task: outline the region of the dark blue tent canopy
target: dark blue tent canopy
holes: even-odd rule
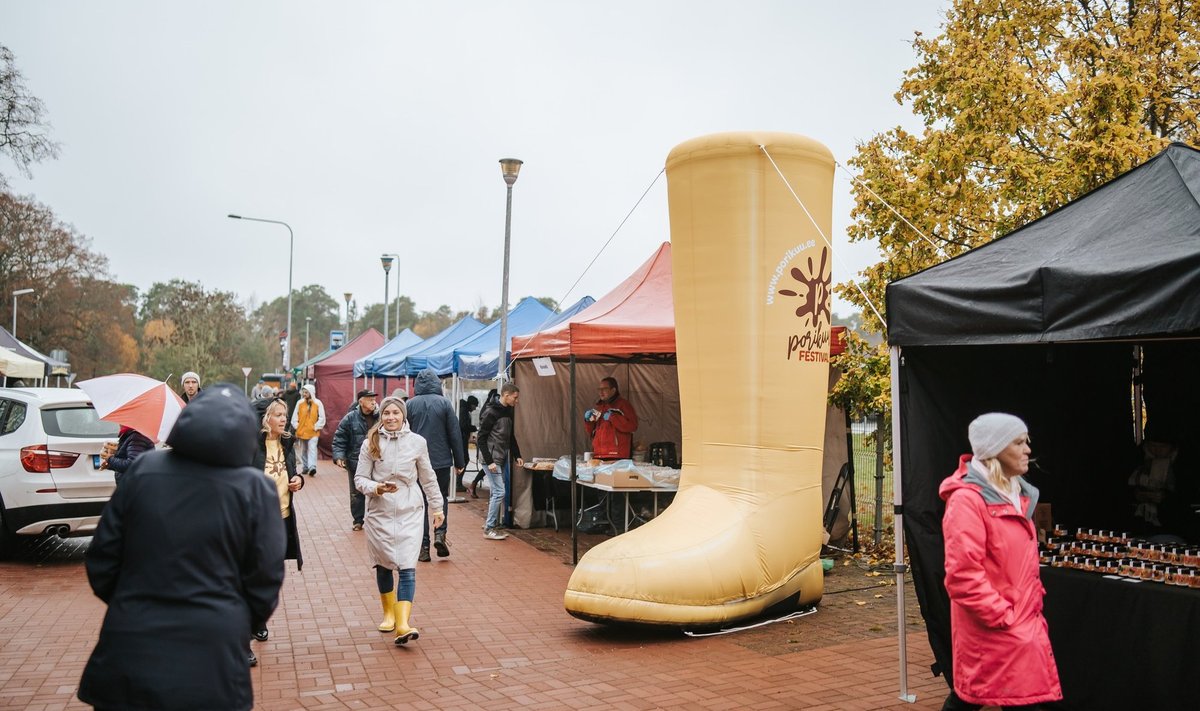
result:
[[[376,375],[386,377],[415,376],[424,368],[429,354],[441,352],[445,346],[458,343],[486,327],[472,316],[467,316],[436,335],[378,365]]]
[[[433,367],[440,377],[456,372],[459,357],[476,356],[489,352],[498,352],[500,322],[496,321],[455,343],[447,343],[437,349],[411,358],[413,375],[426,367]],[[533,297],[525,297],[507,315],[507,335],[511,349],[511,334],[531,333],[538,330],[555,316],[554,312]],[[493,367],[490,374],[483,378],[495,378],[497,370]]]
[[[486,380],[496,378],[499,367],[499,358],[498,335],[493,332],[485,342],[489,345],[488,350],[477,354],[467,353],[465,349],[458,354],[455,370],[461,379]],[[542,330],[551,328],[570,318],[595,302],[594,298],[586,296],[575,303],[546,322],[535,325],[532,330],[522,331],[514,329],[510,320],[510,333],[517,335],[527,336]],[[510,337],[509,341],[510,359],[512,341]]]

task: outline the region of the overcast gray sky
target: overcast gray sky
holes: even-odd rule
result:
[[[500,304],[505,195],[498,159],[511,156],[526,161],[514,189],[510,297],[549,296],[566,303],[607,292],[670,237],[664,175],[573,293],[566,292],[661,169],[669,150],[687,139],[718,131],[751,129],[799,132],[825,143],[843,164],[857,143],[898,124],[919,129],[919,121],[892,99],[904,71],[916,62],[910,44],[914,31],[936,34],[946,2],[763,0],[428,2],[47,2],[0,0],[0,42],[12,50],[29,89],[45,102],[61,157],[36,166],[29,181],[2,157],[14,190],[45,203],[109,257],[115,278],[142,287],[179,277],[261,301],[287,294],[287,233],[284,227],[228,220],[228,212],[286,221],[295,231],[294,285],[321,284],[335,298],[352,291],[360,307],[383,300],[382,252],[399,252],[399,289],[425,311],[446,303],[457,311]],[[847,175],[837,171],[834,201],[834,280],[842,282],[876,260],[875,250],[845,240],[851,202]]]

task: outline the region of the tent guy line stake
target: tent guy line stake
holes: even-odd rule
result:
[[[567,299],[576,287],[630,218],[659,179],[665,172],[665,165],[655,176],[632,207],[574,282],[563,295],[560,304]],[[545,318],[542,323],[534,333],[540,332],[543,326],[551,320],[554,314]],[[524,352],[525,348],[513,354],[509,364],[516,359],[518,355]]]
[[[834,248],[829,239],[793,188],[764,145],[759,144],[759,148],[767,158],[791,194],[815,228],[832,253]],[[852,279],[852,282],[886,330],[888,324],[872,300],[866,293],[856,279]]]

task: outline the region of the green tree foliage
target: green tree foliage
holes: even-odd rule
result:
[[[37,292],[21,297],[19,306],[18,337],[43,353],[62,348],[68,351],[72,367],[83,377],[134,369],[139,358],[133,321],[136,292],[131,286],[113,283],[109,278],[106,258],[92,251],[89,241],[58,219],[49,208],[30,199],[0,193],[0,293],[9,294],[15,289],[34,288]],[[12,324],[12,300],[7,298],[3,303],[4,324]]]
[[[259,372],[275,371],[281,366],[278,351],[268,351],[254,335],[244,308],[232,292],[206,291],[201,284],[177,279],[166,283],[154,283],[144,295],[139,313],[143,348],[142,371],[148,375],[161,379],[173,374],[176,379],[189,369],[200,374],[204,383],[219,380],[238,382],[242,380],[241,366],[248,366]]]
[[[310,357],[326,350],[329,342],[329,331],[342,328],[341,315],[342,303],[330,296],[322,286],[313,284],[293,291],[292,308],[292,350],[291,365],[297,365],[304,360],[305,349],[306,325],[308,326],[308,350]],[[278,350],[279,337],[287,328],[287,299],[281,296],[256,308],[250,318],[256,335],[267,349]]]
[[[414,328],[421,317],[416,310],[414,302],[408,296],[399,296],[391,300],[388,311],[388,337],[393,337],[400,331],[406,328]],[[358,314],[355,329],[355,335],[373,327],[382,334],[384,330],[384,311],[382,302],[369,305]],[[399,324],[397,324],[397,302],[399,306]]]
[[[995,239],[1089,191],[1152,156],[1172,140],[1196,142],[1200,107],[1200,3],[1162,0],[1097,1],[1093,0],[955,0],[937,37],[915,37],[916,66],[907,71],[895,99],[909,103],[925,123],[919,135],[896,127],[861,144],[850,162],[863,184],[855,184],[850,239],[876,241],[884,258],[865,271],[859,284],[882,312],[886,284]],[[886,350],[852,346],[839,363],[847,372],[834,397],[888,411],[890,398],[882,382],[888,377]],[[880,332],[884,327],[854,286],[842,284],[838,294],[862,308],[865,327]],[[874,195],[880,196],[912,224],[903,221]]]
[[[413,328],[414,333],[424,338],[436,335],[467,315],[466,312],[453,313],[448,305],[442,305],[435,311],[423,313]]]

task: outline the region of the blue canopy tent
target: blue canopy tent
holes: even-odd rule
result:
[[[425,357],[425,365],[420,368],[431,367],[441,376],[450,375],[457,372],[459,359],[465,356],[476,356],[488,352],[497,353],[499,348],[499,334],[500,322],[496,321],[467,338],[455,343],[447,344],[436,352],[428,353]],[[540,329],[544,323],[554,318],[556,313],[532,297],[525,297],[508,313],[507,326],[511,345],[511,334],[521,334],[534,332]],[[483,379],[495,378],[498,370],[494,367]]]
[[[426,341],[406,327],[405,329],[377,350],[356,361],[353,367],[353,374],[355,378],[359,377],[377,375],[376,369],[379,364],[391,361],[402,355],[408,350]]]
[[[499,357],[498,336],[493,332],[481,341],[487,346],[486,350],[474,353],[464,345],[462,349],[456,349],[457,362],[453,370],[459,378],[474,380],[487,380],[494,379],[499,371]],[[585,296],[571,306],[546,321],[533,324],[532,328],[524,329],[513,326],[516,309],[510,317],[509,332],[515,335],[530,335],[539,331],[551,328],[575,315],[595,302],[594,298]],[[512,341],[510,336],[509,343],[509,357],[511,361],[511,347]],[[484,337],[482,331],[479,337]]]
[[[414,376],[424,368],[429,354],[441,352],[447,347],[465,340],[486,327],[472,316],[467,316],[441,332],[402,352],[385,359],[378,359],[372,372],[365,374],[380,377]]]

